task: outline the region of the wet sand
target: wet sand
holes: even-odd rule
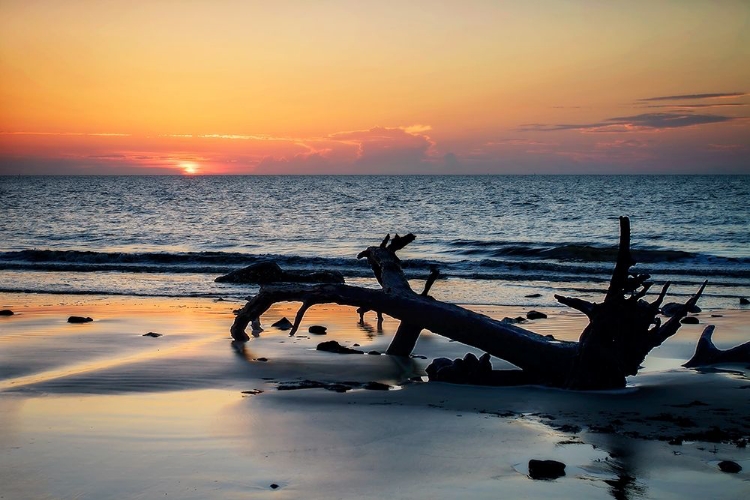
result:
[[[362,326],[352,308],[320,305],[309,310],[299,335],[292,337],[269,326],[279,318],[295,316],[296,305],[276,305],[263,318],[264,333],[242,346],[231,342],[228,332],[237,303],[206,300],[2,294],[0,305],[17,313],[0,319],[0,498],[459,498],[743,498],[750,492],[750,452],[741,447],[741,436],[750,437],[750,385],[748,366],[725,366],[702,372],[679,367],[690,357],[706,323],[717,324],[714,341],[722,348],[750,339],[750,311],[703,311],[700,325],[684,325],[679,334],[649,356],[643,370],[624,390],[587,393],[532,387],[496,388],[417,382],[430,359],[439,356],[457,357],[472,349],[429,333],[422,336],[414,353],[422,358],[405,360],[382,355],[338,355],[314,350],[319,341],[333,340],[366,351],[384,351],[398,323],[387,318],[380,333],[372,313]],[[550,318],[527,323],[524,327],[562,339],[576,339],[586,321],[580,314],[560,308],[545,310]],[[280,391],[277,386],[306,379],[326,383],[382,382],[391,386],[389,391],[357,389],[341,393],[322,388]],[[530,458],[559,460],[566,464],[566,476],[550,481],[529,479],[527,465]],[[496,318],[523,315],[523,308],[472,307]],[[721,472],[716,464],[731,459],[744,467],[738,475]],[[76,325],[66,322],[69,315],[92,316],[92,323]],[[307,334],[307,325],[327,325],[327,336]],[[147,332],[162,333],[161,338],[142,337]]]

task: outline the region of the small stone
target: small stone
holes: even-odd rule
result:
[[[378,356],[382,354],[378,351],[376,350],[372,350],[367,353],[369,355],[373,355]]]
[[[336,341],[327,341],[319,344],[316,348],[317,350],[341,354],[364,354],[364,352],[359,350],[352,349],[342,346]]]
[[[698,318],[694,316],[688,316],[684,318],[681,321],[682,324],[698,324],[700,323]]]
[[[683,445],[683,439],[681,438],[675,438],[668,441],[668,444],[675,446],[679,446]]]
[[[272,324],[271,326],[283,331],[288,330],[290,330],[293,326],[293,324],[285,317],[282,318],[282,319]]]
[[[327,327],[318,325],[313,325],[308,328],[308,332],[312,334],[319,335],[326,335]]]
[[[737,463],[733,461],[726,460],[718,463],[718,466],[721,471],[728,473],[739,473],[743,468]]]
[[[742,305],[748,305],[750,304],[750,300],[746,299],[748,298],[741,297],[739,300],[739,303]]]
[[[547,315],[541,312],[535,311],[536,310],[532,310],[528,312],[527,311],[526,318],[530,320],[542,319],[546,319]]]
[[[272,483],[270,486],[271,489],[278,489],[279,487],[279,485],[275,483]]]
[[[0,316],[10,316],[14,315],[14,312],[12,310],[6,309],[4,310],[0,310]]]
[[[72,316],[67,319],[68,323],[72,323],[77,324],[91,322],[94,320],[90,317]]]
[[[674,302],[663,305],[661,309],[662,314],[669,317],[673,316],[682,310],[684,306],[683,304]],[[702,312],[701,308],[695,305],[688,309],[689,314],[690,313],[696,314]]]
[[[529,476],[533,479],[555,479],[559,477],[565,476],[565,470],[566,466],[564,463],[553,460],[541,460],[531,459],[528,464],[529,472]]]
[[[161,336],[162,336],[162,334],[153,332],[148,332],[148,333],[141,335],[145,337],[150,337],[157,338]]]
[[[531,294],[525,295],[526,298],[538,298],[543,296],[539,293],[535,293]]]
[[[264,357],[259,357],[261,358],[256,358],[255,361],[262,362],[267,362],[268,360],[268,359]]]

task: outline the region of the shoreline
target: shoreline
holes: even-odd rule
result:
[[[333,340],[366,351],[384,351],[398,324],[387,316],[379,333],[372,312],[361,326],[353,308],[325,304],[311,308],[295,338],[269,326],[282,316],[293,318],[298,304],[275,305],[263,318],[265,331],[242,346],[232,345],[228,330],[239,302],[135,297],[36,296],[0,294],[0,308],[10,307],[17,315],[0,318],[0,460],[5,465],[0,480],[6,487],[4,498],[45,497],[117,498],[173,495],[183,498],[303,497],[308,498],[450,498],[467,494],[473,498],[496,498],[498,493],[535,498],[558,496],[589,498],[682,497],[738,498],[750,488],[750,452],[741,444],[750,434],[749,367],[728,367],[700,372],[679,367],[691,356],[698,336],[710,319],[717,325],[716,344],[724,348],[750,339],[750,310],[709,310],[698,315],[701,325],[687,325],[646,359],[645,367],[622,391],[576,392],[534,386],[488,387],[412,381],[435,356],[457,357],[472,349],[428,332],[422,335],[414,353],[421,357],[402,361],[385,355],[338,355],[314,350],[318,342]],[[577,312],[555,308],[547,319],[527,322],[523,327],[564,340],[576,340],[587,320]],[[322,382],[380,382],[392,386],[388,391],[357,388],[341,393],[322,388],[280,391],[278,385],[307,379]],[[526,463],[532,458],[560,460],[566,464],[566,476],[552,481],[530,480]],[[524,314],[523,307],[471,306],[473,310],[498,318]],[[716,463],[732,459],[744,468],[738,475],[719,471]],[[91,316],[95,321],[81,325],[67,324],[70,315]],[[307,334],[307,325],[327,325],[327,336]],[[158,338],[142,337],[150,331],[163,334]]]

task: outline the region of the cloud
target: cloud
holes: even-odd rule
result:
[[[270,156],[261,160],[253,171],[256,174],[275,174],[294,175],[342,173],[335,171],[334,165],[320,153],[314,153],[312,154],[299,154],[295,155],[290,158],[275,158]]]
[[[742,97],[748,95],[746,92],[731,92],[729,93],[715,93],[693,94],[662,96],[639,99],[638,102],[666,101],[675,100],[690,100],[731,98]]]
[[[485,143],[485,146],[521,146],[525,147],[530,146],[552,146],[559,145],[556,143],[545,142],[528,139],[505,139],[503,140],[489,141]]]
[[[749,149],[747,145],[743,144],[708,144],[706,149],[710,151],[733,152],[746,151]]]
[[[628,132],[652,130],[662,130],[711,124],[732,121],[736,118],[718,115],[669,112],[663,113],[648,113],[632,116],[610,118],[599,122],[583,124],[532,124],[522,125],[518,130],[523,131],[535,131],[544,132],[553,131],[576,130],[583,132]]]
[[[435,142],[424,133],[432,129],[427,124],[397,127],[375,127],[365,130],[357,130],[332,133],[325,137],[298,139],[297,144],[306,148],[305,152],[287,155],[269,155],[262,159],[255,169],[253,173],[273,174],[332,173],[400,173],[435,172],[458,166],[457,157],[448,155],[440,155],[434,150]]]
[[[0,175],[93,175],[131,175],[135,174],[164,175],[171,175],[176,173],[175,168],[170,166],[150,166],[146,168],[141,165],[136,165],[115,161],[105,158],[96,159],[64,158],[12,158],[0,156]]]
[[[650,105],[638,106],[641,108],[658,108],[681,109],[685,110],[705,108],[728,107],[745,107],[749,105],[742,103],[707,103],[705,104],[670,104],[654,105]]]
[[[26,135],[37,136],[74,136],[105,137],[130,137],[132,134],[124,133],[96,132],[91,133],[77,132],[50,132],[18,131],[12,132],[4,131],[0,131],[0,135],[13,135],[22,136]]]

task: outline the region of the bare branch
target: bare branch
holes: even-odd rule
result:
[[[671,284],[671,282],[667,281],[664,285],[659,295],[655,301],[650,304],[650,306],[654,309],[658,309],[661,305]]]
[[[651,348],[659,346],[668,338],[675,334],[681,325],[681,321],[696,304],[703,292],[708,282],[704,281],[698,292],[689,298],[681,307],[677,309],[674,315],[656,331],[654,335],[649,339]]]
[[[555,294],[554,296],[557,301],[567,306],[579,311],[583,313],[590,318],[593,313],[596,304],[580,299],[567,297]]]
[[[427,296],[431,288],[435,281],[440,275],[439,269],[435,266],[431,266],[431,271],[429,276],[425,284],[423,292],[420,294],[423,296]]]
[[[309,300],[305,300],[300,308],[297,313],[295,319],[293,326],[288,336],[294,336],[297,331],[306,312],[313,304]]]

